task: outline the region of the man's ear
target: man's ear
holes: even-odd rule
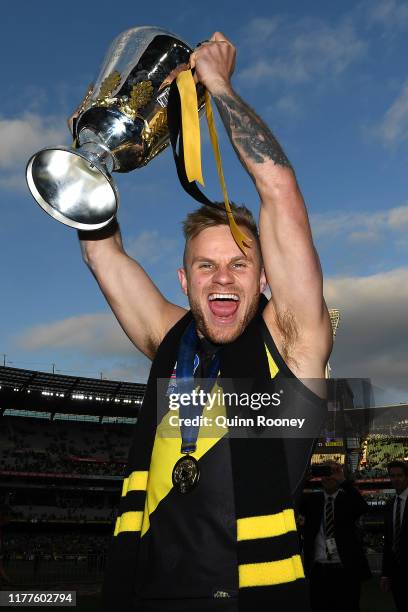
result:
[[[183,292],[186,296],[188,295],[187,280],[186,274],[184,268],[179,268],[177,271],[180,284]]]
[[[265,273],[264,268],[261,269],[260,282],[260,291],[261,293],[265,290],[268,285]]]

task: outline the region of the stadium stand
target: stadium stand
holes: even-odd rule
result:
[[[28,586],[46,588],[63,585],[67,588],[99,588],[115,519],[127,454],[145,389],[145,385],[95,379],[71,377],[0,366],[0,583],[17,588]],[[370,514],[363,519],[364,538],[374,571],[379,571],[383,541],[382,528],[382,514],[385,502],[392,495],[385,468],[390,459],[408,457],[408,421],[400,416],[405,412],[401,407],[397,418],[387,421],[388,433],[384,433],[384,426],[366,436],[365,421],[361,430],[362,434],[352,438],[324,437],[317,444],[311,463],[336,460],[350,468],[370,506]],[[336,385],[347,405],[351,405],[352,392],[342,381]],[[319,478],[312,478],[308,486],[312,492],[320,487]]]
[[[126,461],[126,455],[131,436],[131,428],[121,429],[115,424],[105,424],[76,421],[54,420],[42,420],[40,427],[38,418],[34,419],[28,416],[22,417],[4,417],[2,422],[7,431],[7,437],[0,438],[0,464],[3,470],[18,471],[75,473],[88,474],[120,474]]]
[[[99,585],[116,515],[116,508],[120,495],[122,476],[134,426],[143,397],[145,385],[57,375],[5,367],[0,367],[0,530],[0,549],[1,553],[0,582],[16,586]]]

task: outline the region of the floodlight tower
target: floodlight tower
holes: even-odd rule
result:
[[[333,340],[335,339],[336,333],[339,325],[340,319],[340,311],[337,309],[331,308],[333,309],[329,309],[329,314],[332,328]],[[326,364],[325,375],[326,378],[330,378],[331,370],[331,368],[329,362]]]

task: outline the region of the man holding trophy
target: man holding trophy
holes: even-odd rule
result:
[[[183,225],[186,239],[183,266],[178,272],[181,287],[191,306],[189,311],[167,301],[139,264],[126,254],[116,220],[90,233],[77,224],[84,262],[89,266],[118,321],[135,346],[153,361],[147,389],[129,458],[104,587],[105,609],[148,611],[198,611],[309,610],[293,508],[314,443],[293,439],[290,453],[281,439],[229,437],[201,438],[199,428],[181,428],[177,439],[160,435],[167,413],[157,420],[159,398],[157,379],[169,379],[173,389],[187,389],[183,381],[200,377],[214,385],[219,375],[231,379],[250,378],[279,388],[283,377],[297,382],[303,402],[311,407],[323,403],[308,379],[323,379],[332,344],[330,319],[323,296],[321,267],[313,242],[305,204],[290,163],[277,140],[253,110],[237,94],[230,84],[236,57],[235,47],[224,35],[217,32],[193,51],[189,60],[197,81],[211,94],[237,156],[252,179],[260,197],[259,232],[250,212],[244,207],[231,207],[236,223],[246,237],[246,253],[240,248],[230,231],[228,212],[204,206],[189,215]],[[261,294],[268,284],[272,292],[269,301]]]

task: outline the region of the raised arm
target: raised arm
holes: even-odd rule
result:
[[[93,232],[78,232],[83,258],[93,274],[118,321],[129,338],[139,350],[152,359],[156,352],[158,346],[167,332],[184,314],[185,310],[167,301],[143,269],[137,262],[127,255],[124,249],[118,224],[115,222],[107,228]]]
[[[264,318],[276,341],[281,352],[296,375],[306,377],[322,377],[326,363],[331,350],[332,340],[330,320],[323,296],[322,275],[319,259],[313,243],[306,207],[293,170],[289,161],[275,137],[259,117],[237,94],[231,86],[230,79],[235,63],[235,48],[223,34],[217,32],[195,52],[193,58],[198,78],[212,94],[232,144],[243,166],[254,182],[261,200],[259,226],[262,254],[267,281],[271,289],[272,297],[264,313]]]

